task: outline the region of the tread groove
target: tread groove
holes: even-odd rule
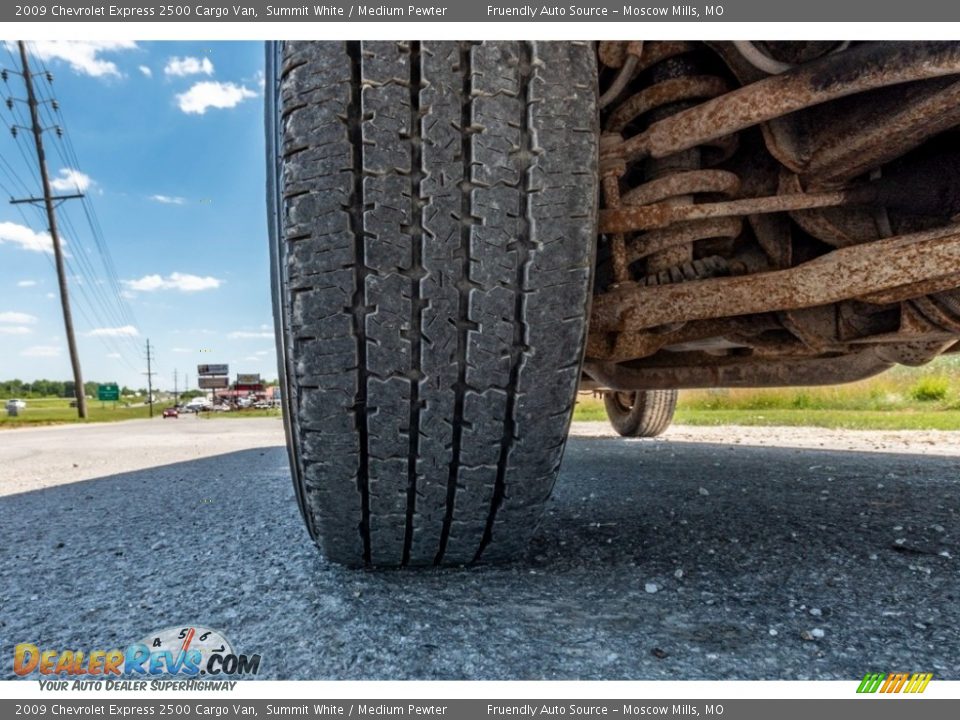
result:
[[[366,368],[366,327],[367,305],[365,298],[367,270],[366,266],[363,221],[363,172],[362,111],[362,50],[360,41],[348,41],[347,46],[351,67],[351,85],[348,118],[353,160],[353,191],[354,195],[349,214],[354,239],[355,259],[354,265],[355,287],[353,318],[356,343],[358,368]],[[371,556],[368,469],[369,438],[367,413],[366,378],[361,372],[356,379],[356,397],[354,410],[359,446],[359,459],[357,475],[357,483],[361,498],[361,520],[358,528],[363,540],[364,564],[369,565]]]
[[[469,317],[469,283],[471,226],[466,220],[472,216],[470,188],[471,172],[471,153],[472,135],[461,131],[461,149],[462,177],[460,185],[461,254],[462,268],[461,283],[458,292],[457,358],[464,358],[466,354],[467,335],[472,324]],[[442,563],[449,537],[453,519],[457,484],[460,472],[462,433],[464,426],[464,397],[467,386],[466,375],[466,362],[460,361],[455,391],[453,421],[452,458],[449,472],[445,513],[438,551],[434,562],[437,566]],[[462,77],[461,130],[471,125],[472,65],[471,61],[472,43],[466,41],[460,49],[460,70]]]
[[[406,523],[401,565],[406,566],[410,561],[410,554],[413,538],[417,491],[417,464],[419,456],[420,417],[419,385],[422,374],[421,339],[422,335],[422,302],[420,288],[420,278],[423,271],[423,211],[421,207],[421,187],[423,168],[421,143],[413,141],[411,145],[411,193],[410,202],[411,224],[411,317],[410,321],[411,369],[409,421],[408,487],[407,492]],[[410,137],[419,138],[420,130],[421,56],[419,42],[410,42]]]
[[[531,51],[528,42],[520,42],[518,55],[519,83],[518,96],[521,100],[524,116],[519,125],[519,146],[517,151],[523,160],[522,170],[518,178],[519,193],[518,226],[516,246],[523,251],[518,254],[516,282],[513,288],[514,297],[513,338],[508,388],[514,389],[506,393],[503,429],[493,494],[482,538],[473,560],[477,563],[491,540],[497,514],[504,500],[509,453],[516,436],[515,420],[514,416],[520,366],[526,347],[526,325],[524,308],[525,298],[524,279],[533,254],[534,241],[530,237],[532,231],[528,193],[529,175],[533,165],[534,154],[531,140],[530,115],[530,85],[532,66]]]

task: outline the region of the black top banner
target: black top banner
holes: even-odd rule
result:
[[[206,1],[161,3],[148,0],[62,1],[35,0],[21,4],[1,4],[0,22],[383,22],[633,22],[951,22],[960,21],[960,3],[945,3],[940,0],[913,0],[909,2],[886,0],[838,3],[834,0],[806,0],[802,3],[775,3],[768,0],[730,0],[720,3],[667,4],[652,1],[590,0],[578,2],[544,3],[516,0],[502,0],[488,4],[471,0],[419,0],[383,3],[330,0],[314,3],[250,0],[235,4]]]

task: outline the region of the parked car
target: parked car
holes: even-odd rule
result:
[[[23,410],[27,405],[26,401],[14,399],[10,400],[7,400],[7,412],[19,410]]]
[[[174,407],[170,407],[163,410],[162,415],[163,418],[169,418],[167,417],[177,418],[179,414],[178,410]]]

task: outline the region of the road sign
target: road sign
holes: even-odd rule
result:
[[[224,375],[228,375],[228,364],[203,364],[198,365],[197,372],[198,376]]]
[[[98,400],[103,401],[118,401],[120,396],[119,388],[117,384],[100,384],[98,387]]]
[[[237,385],[253,385],[260,384],[260,373],[254,374],[237,374]]]
[[[225,376],[200,376],[198,379],[198,387],[201,389],[226,389],[229,385],[229,379]]]

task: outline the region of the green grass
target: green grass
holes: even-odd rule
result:
[[[715,401],[707,408],[698,406],[697,398],[690,399],[685,392],[681,394],[674,422],[678,424],[698,426],[733,425],[762,426],[799,426],[872,430],[960,430],[960,409],[948,410],[933,410],[921,408],[905,407],[891,410],[824,408],[771,407],[763,399],[754,404],[766,407],[724,407]],[[606,421],[607,417],[601,400],[581,395],[574,414],[575,421]],[[741,405],[750,405],[741,399]]]
[[[677,424],[698,425],[725,425],[808,426],[830,428],[893,430],[929,429],[960,430],[960,364],[956,357],[946,357],[919,369],[899,367],[877,377],[845,385],[803,388],[690,390],[681,392],[675,419]],[[606,421],[602,399],[580,394],[574,416],[575,420]]]
[[[245,409],[237,410],[226,412],[204,412],[199,414],[202,419],[219,418],[235,418],[272,417],[281,417],[283,412],[278,408],[259,409],[257,408],[249,408]]]
[[[800,410],[778,409],[763,411],[731,410],[702,410],[678,408],[675,417],[676,424],[699,426],[726,425],[757,426],[800,426],[836,429],[883,430],[960,430],[960,411],[919,411],[911,410],[889,411],[839,410]]]
[[[18,417],[10,417],[4,408],[6,400],[0,400],[0,428],[5,428],[78,422],[77,409],[69,407],[70,399],[61,398],[26,399],[27,407],[18,411]],[[115,408],[113,403],[102,403],[96,400],[88,400],[88,422],[106,422],[145,418],[149,417],[149,408],[145,406],[125,407],[122,402],[118,402]],[[154,404],[154,417],[159,417],[165,405]]]

